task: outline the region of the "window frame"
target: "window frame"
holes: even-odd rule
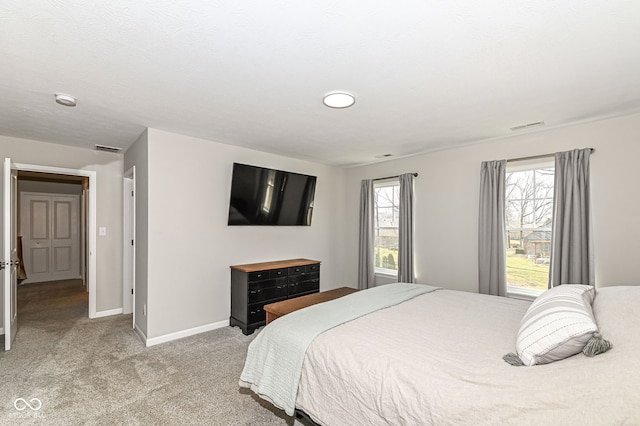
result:
[[[513,172],[532,171],[542,169],[553,169],[554,173],[554,187],[555,185],[555,161],[553,155],[545,159],[540,158],[515,162],[508,162],[506,167],[505,184],[506,191],[506,175]],[[541,290],[510,285],[507,281],[507,296],[520,299],[529,300],[533,300],[545,291],[545,289]],[[509,239],[509,232],[514,230],[509,227],[507,218],[508,200],[506,192],[505,195],[505,240]],[[555,186],[552,190],[552,205],[551,220],[553,223],[553,195]],[[505,273],[506,271],[506,256],[507,244],[505,248]],[[549,241],[552,245],[552,234]],[[548,232],[553,232],[551,227]],[[531,230],[536,229],[531,227]],[[518,228],[517,230],[524,228]]]
[[[376,180],[373,182],[374,202],[374,215],[376,215],[378,207],[376,201],[377,198],[376,193],[376,188],[389,187],[398,187],[398,199],[394,201],[398,204],[392,204],[392,208],[397,206],[399,215],[399,193],[400,179],[396,177]],[[374,256],[374,275],[387,278],[398,278],[398,270],[379,267],[376,266],[375,261],[375,253]],[[379,227],[377,222],[374,217],[374,254],[376,248],[375,237]],[[399,233],[399,223],[397,228]],[[397,264],[397,258],[396,260],[396,266]]]

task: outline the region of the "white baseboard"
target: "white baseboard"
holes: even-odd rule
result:
[[[138,324],[134,324],[134,328],[133,326],[134,331],[141,339],[145,346],[149,346],[145,343],[147,342],[147,337],[145,333],[136,325]]]
[[[229,320],[224,320],[226,321],[222,321],[201,326],[189,329],[160,336],[152,338],[147,338],[145,342],[146,346],[148,347],[194,335],[224,327],[229,326]]]
[[[122,308],[118,308],[114,309],[103,311],[96,312],[94,318],[98,318],[116,315],[122,314],[123,310]]]

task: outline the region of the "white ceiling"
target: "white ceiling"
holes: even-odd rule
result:
[[[91,148],[96,144],[126,148],[148,127],[338,166],[368,163],[385,153],[401,156],[513,134],[509,127],[544,120],[547,127],[640,111],[640,0],[488,0],[326,1],[309,2],[286,0],[113,0],[97,3],[78,0],[2,0],[0,8],[0,134]],[[358,99],[352,108],[340,110],[323,107],[322,95],[335,90],[351,91]],[[69,93],[79,99],[76,109],[55,104],[54,92]]]

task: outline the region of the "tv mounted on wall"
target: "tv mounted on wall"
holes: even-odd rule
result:
[[[302,174],[243,164],[234,163],[233,167],[228,221],[228,225],[302,226],[311,226],[316,181],[316,177]]]

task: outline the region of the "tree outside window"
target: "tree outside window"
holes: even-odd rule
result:
[[[397,269],[399,238],[398,225],[399,227],[399,181],[396,179],[390,181],[374,182],[374,232],[375,264],[374,268],[377,273],[384,273],[392,275],[397,275]]]
[[[538,167],[525,170],[507,171],[506,178],[506,212],[507,246],[506,258],[507,270],[507,284],[512,290],[525,289],[540,291],[547,289],[550,263],[551,233],[552,228],[554,171],[554,167]]]

